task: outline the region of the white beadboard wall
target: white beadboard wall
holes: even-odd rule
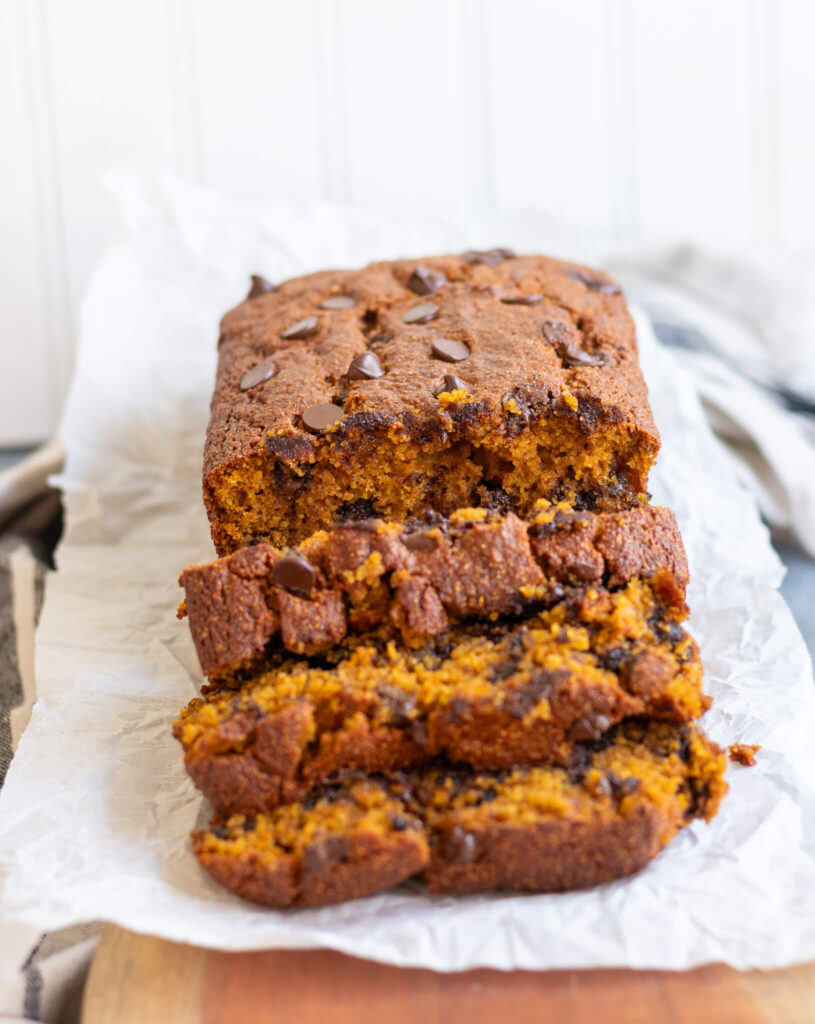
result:
[[[783,243],[803,248],[815,244],[815,59],[815,4],[808,0],[229,0],[0,0],[0,324],[0,446],[27,444],[53,431],[71,374],[76,312],[90,269],[117,228],[116,212],[98,181],[112,167],[130,167],[149,175],[169,169],[249,201],[322,198],[448,214],[538,205],[603,236],[697,237],[720,244]]]

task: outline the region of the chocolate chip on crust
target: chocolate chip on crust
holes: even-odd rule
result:
[[[355,300],[350,295],[334,295],[328,297],[321,302],[320,308],[324,310],[331,310],[331,311],[352,309],[356,304]]]
[[[301,415],[303,425],[309,431],[316,434],[324,433],[343,416],[343,410],[338,406],[332,403],[321,403],[306,408]]]
[[[451,392],[459,390],[469,391],[469,385],[455,374],[446,374],[443,379],[443,383],[435,392],[436,397],[445,392]]]
[[[385,371],[375,353],[367,351],[354,357],[350,364],[346,375],[348,379],[352,381],[376,379],[384,376]]]
[[[443,857],[446,863],[462,865],[473,863],[478,857],[478,841],[475,835],[458,826],[454,826],[445,838],[443,848]]]
[[[515,257],[515,253],[511,250],[506,248],[496,248],[489,250],[481,251],[469,250],[461,254],[461,259],[473,265],[483,264],[489,266],[497,266],[506,259],[510,259]]]
[[[433,303],[424,303],[413,307],[405,312],[402,316],[402,322],[406,324],[423,324],[435,319],[441,308]]]
[[[282,332],[282,337],[287,340],[300,339],[304,339],[316,333],[318,329],[319,323],[316,316],[309,316],[297,322]]]
[[[434,357],[440,360],[451,363],[465,361],[470,355],[470,350],[469,346],[462,342],[447,338],[436,338],[431,345],[431,352]]]
[[[409,288],[415,293],[422,296],[431,294],[447,283],[447,278],[442,272],[434,269],[423,266],[419,266],[414,269],[407,282]]]
[[[523,305],[530,306],[538,304],[542,301],[542,295],[535,293],[530,294],[513,296],[505,296],[501,298],[501,302],[508,305]]]
[[[437,541],[434,537],[424,533],[415,533],[411,534],[402,534],[401,540],[405,547],[410,551],[418,553],[425,553],[433,551],[437,548]]]
[[[291,551],[274,563],[272,570],[273,581],[276,585],[300,595],[309,596],[313,590],[317,580],[317,571],[305,557],[296,551]]]
[[[247,391],[270,379],[274,374],[276,370],[275,364],[271,357],[263,360],[250,369],[242,378],[240,384],[241,391]]]
[[[260,296],[276,290],[276,286],[260,275],[252,274],[250,280],[251,282],[249,291],[247,295],[247,300],[255,299]]]
[[[574,281],[584,284],[589,290],[603,294],[610,295],[620,294],[621,290],[620,286],[615,282],[583,270],[576,269],[572,269],[567,272],[567,276]]]

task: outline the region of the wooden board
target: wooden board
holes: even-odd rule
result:
[[[135,934],[110,926],[105,931],[91,969],[84,1000],[82,1024],[295,1024],[526,1024],[545,1021],[554,1024],[738,1024],[813,1024],[815,1020],[815,964],[768,972],[738,972],[717,964],[687,972],[609,970],[505,973],[485,969],[443,976],[432,971],[389,967],[326,951],[274,951],[236,954],[215,952]]]

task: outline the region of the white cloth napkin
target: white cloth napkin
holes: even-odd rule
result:
[[[691,373],[714,431],[727,446],[741,480],[753,493],[765,518],[772,526],[791,532],[809,554],[815,558],[815,267],[810,261],[777,254],[719,254],[691,246],[679,246],[661,251],[639,250],[620,256],[609,255],[606,262],[625,286],[627,294],[648,312],[660,340],[678,350],[676,354],[683,367]]]

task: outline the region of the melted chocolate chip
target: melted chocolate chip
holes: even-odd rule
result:
[[[293,437],[281,434],[268,436],[264,443],[265,450],[283,462],[295,463],[307,458],[313,450],[313,442],[309,439],[302,436]]]
[[[340,525],[352,524],[360,528],[364,527],[375,533],[377,529],[377,512],[373,503],[370,499],[358,499],[351,502],[344,503],[337,508],[336,515]]]
[[[561,321],[551,320],[546,320],[541,326],[541,331],[545,339],[552,344],[565,343],[570,337],[567,325]]]
[[[391,813],[389,816],[389,822],[391,826],[395,831],[399,832],[407,830],[410,826],[410,819],[399,813]]]
[[[301,415],[303,426],[309,431],[316,434],[324,433],[342,417],[343,411],[339,406],[329,403],[320,403],[306,408]]]
[[[344,295],[333,295],[328,297],[320,304],[320,308],[324,310],[346,310],[354,308],[356,303],[352,296]]]
[[[535,293],[531,294],[514,296],[506,296],[501,298],[502,303],[510,305],[521,305],[530,306],[539,304],[542,300],[542,295]]]
[[[578,744],[573,747],[569,757],[567,768],[569,780],[575,783],[582,783],[592,762],[591,756],[585,747]]]
[[[298,339],[303,339],[311,336],[317,332],[319,325],[318,320],[316,316],[311,316],[303,319],[294,324],[282,333],[282,338],[289,340]]]
[[[247,295],[247,300],[251,300],[275,290],[275,286],[265,278],[259,275],[251,275],[251,282],[249,291]]]
[[[215,825],[211,827],[211,833],[221,840],[228,840],[231,835],[230,829],[222,825]]]
[[[368,351],[356,355],[350,364],[346,375],[349,381],[354,381],[376,379],[384,376],[385,372],[378,358],[374,352]]]
[[[377,689],[377,693],[389,712],[389,724],[399,727],[409,727],[413,721],[412,713],[416,707],[416,699],[414,695],[393,685],[383,683]]]
[[[506,259],[510,259],[515,257],[515,253],[511,250],[506,248],[496,248],[490,250],[482,251],[470,250],[461,254],[461,259],[472,265],[484,264],[490,266],[497,266]]]
[[[591,354],[579,348],[571,338],[567,343],[555,347],[559,355],[564,366],[568,368],[575,367],[592,367],[604,365],[605,361],[604,357],[600,354]]]
[[[431,352],[434,357],[440,360],[451,363],[464,361],[470,356],[470,350],[469,346],[462,342],[447,338],[436,338],[431,345]]]
[[[445,392],[451,392],[459,390],[469,390],[467,383],[457,376],[453,374],[445,374],[443,383],[435,392],[436,397]]]
[[[633,777],[622,778],[612,771],[609,771],[606,776],[611,788],[613,795],[618,799],[637,791],[640,785],[639,780]]]
[[[269,357],[256,365],[243,376],[240,383],[240,390],[245,391],[249,390],[263,383],[271,378],[274,374],[276,369],[274,361]]]
[[[615,647],[604,653],[597,655],[597,661],[600,666],[608,671],[617,672],[628,658],[628,650],[623,647]]]
[[[407,310],[402,316],[402,322],[406,324],[423,324],[431,321],[436,318],[441,308],[433,303],[424,303]]]
[[[422,266],[417,266],[410,276],[407,283],[409,288],[415,293],[422,296],[431,294],[447,283],[447,278],[443,273],[435,269]]]
[[[620,294],[621,290],[619,285],[615,282],[611,280],[584,270],[575,269],[567,271],[567,276],[571,279],[585,285],[589,290],[603,294],[612,295]]]
[[[568,679],[569,673],[566,669],[541,669],[536,670],[524,684],[512,688],[505,697],[501,708],[514,718],[523,718],[539,704],[542,699],[551,700],[556,694],[559,687]]]
[[[284,589],[307,597],[313,590],[317,580],[317,571],[305,557],[296,551],[291,551],[275,562],[272,568],[272,578],[274,583]]]
[[[408,550],[415,553],[427,553],[435,550],[438,546],[437,539],[425,533],[415,533],[411,534],[402,534],[401,541]]]

